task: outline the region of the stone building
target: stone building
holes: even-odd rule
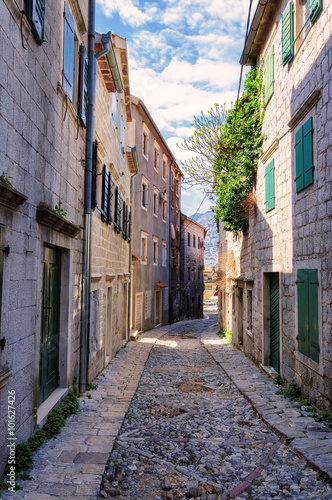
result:
[[[207,266],[204,266],[204,288],[203,301],[210,300],[215,300],[215,302],[217,302],[218,296],[218,287],[219,277],[218,273],[214,267],[211,268]],[[213,299],[210,298],[213,297]]]
[[[129,289],[131,269],[130,248],[130,197],[131,177],[136,171],[137,165],[135,148],[128,71],[126,40],[114,34],[101,35],[97,33],[95,44],[96,56],[108,43],[108,51],[98,59],[97,68],[95,116],[94,168],[93,177],[93,197],[91,276],[91,294],[89,356],[89,380],[93,379],[107,364],[128,339],[129,331]],[[131,147],[127,146],[131,140]]]
[[[220,231],[220,243],[221,295],[219,299],[220,326],[231,328],[234,342],[259,365],[271,373],[279,373],[287,383],[294,382],[300,386],[303,394],[320,407],[331,411],[332,397],[332,370],[331,247],[331,175],[332,153],[331,125],[332,121],[331,91],[332,73],[332,11],[330,2],[272,1],[268,0],[264,5],[259,4],[255,13],[242,57],[245,65],[261,64],[264,72],[264,89],[265,113],[263,125],[264,143],[258,166],[256,186],[250,210],[248,231],[238,236]]]
[[[152,328],[160,324],[167,324],[170,317],[170,296],[172,283],[169,268],[171,245],[171,222],[174,210],[171,201],[171,194],[174,190],[174,170],[175,160],[171,152],[149,112],[142,101],[132,95],[132,114],[135,125],[135,132],[139,173],[133,177],[133,197],[132,262],[132,317],[131,322],[133,330],[138,332]],[[180,184],[177,188],[180,194]]]
[[[171,323],[180,319],[181,315],[181,297],[180,293],[181,273],[181,262],[180,258],[181,248],[181,183],[183,175],[177,164],[172,161],[170,172],[170,301],[169,322]]]
[[[200,318],[203,314],[204,271],[204,245],[206,234],[206,229],[198,223],[181,212],[181,267],[181,277],[180,281],[181,285],[181,318]]]
[[[84,79],[84,70],[86,59],[88,12],[87,2],[74,0],[54,2],[37,2],[40,9],[36,11],[36,2],[19,0],[3,0],[0,5],[0,102],[0,345],[0,381],[1,469],[5,466],[8,390],[15,391],[15,428],[17,443],[26,440],[52,407],[63,395],[79,372],[80,329],[81,319],[83,198],[86,116],[86,97]]]

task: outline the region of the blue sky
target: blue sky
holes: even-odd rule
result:
[[[229,105],[235,99],[240,71],[239,60],[243,47],[249,0],[170,0],[151,2],[131,0],[97,0],[96,27],[97,32],[112,32],[127,39],[130,85],[132,93],[143,100],[168,143],[178,162],[191,157],[190,153],[177,148],[177,144],[192,134],[191,124],[194,116],[207,111],[216,103]],[[196,212],[205,194],[193,188],[182,191],[182,211],[189,215]],[[209,210],[211,203],[206,197],[199,209],[201,213]]]

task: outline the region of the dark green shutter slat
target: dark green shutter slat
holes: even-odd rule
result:
[[[81,118],[85,125],[87,124],[88,98],[88,93],[87,89],[88,83],[88,58],[87,53],[82,43],[80,46],[79,76],[78,93],[78,116]]]
[[[319,14],[322,9],[322,0],[310,0],[310,12],[309,16],[312,23],[314,23],[317,18]]]
[[[107,202],[107,222],[110,223],[112,222],[112,187],[113,185],[112,180],[112,176],[110,172],[108,172],[108,183]]]
[[[308,336],[309,330],[309,310],[308,297],[309,293],[308,286],[308,278],[307,271],[303,269],[299,269],[297,272],[297,294],[298,316],[298,335],[297,335],[299,351],[300,352],[307,356],[309,355],[309,340]]]
[[[311,116],[308,121],[303,125],[303,169],[304,183],[304,187],[306,187],[313,183],[313,172],[314,168],[313,159],[313,122]]]
[[[74,87],[75,55],[75,50],[74,27],[74,20],[66,4],[64,4],[65,9],[64,14],[64,34],[63,61],[63,88],[65,92],[68,96],[71,101],[73,101]]]
[[[4,263],[5,243],[5,226],[0,224],[0,333],[1,331],[1,320],[2,298],[3,278],[3,269]]]
[[[282,64],[285,65],[293,58],[293,52],[294,54],[293,48],[294,34],[293,22],[294,24],[293,17],[293,2],[291,1],[286,8],[283,14],[282,19]]]
[[[93,143],[93,148],[92,169],[92,189],[91,204],[91,208],[94,210],[96,208],[97,202],[96,183],[97,177],[97,158],[98,146],[98,142],[95,140]]]
[[[108,185],[108,181],[106,178],[107,171],[106,169],[106,165],[103,165],[102,170],[102,194],[101,201],[102,217],[101,217],[103,221],[107,221],[107,217],[108,199],[106,186]]]
[[[279,314],[279,273],[271,273],[270,276],[270,364],[279,374],[280,370],[280,337]]]
[[[275,178],[274,159],[266,166],[265,173],[265,206],[267,212],[275,207]]]
[[[319,363],[319,347],[318,318],[318,285],[317,287],[318,279],[318,269],[313,269],[308,271],[308,280],[309,302],[309,337],[310,337],[308,349],[310,358]]]
[[[301,127],[295,134],[295,155],[296,171],[296,175],[295,179],[296,183],[296,192],[298,192],[305,187],[304,182],[304,176],[303,165],[304,161],[303,134],[303,128]]]

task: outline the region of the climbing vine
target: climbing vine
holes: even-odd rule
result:
[[[256,177],[257,166],[263,140],[262,129],[263,113],[261,107],[262,81],[262,72],[253,68],[247,75],[244,85],[245,89],[237,105],[228,112],[220,138],[214,162],[216,205],[213,209],[216,221],[221,220],[225,230],[239,233],[248,222],[248,198],[252,191]]]

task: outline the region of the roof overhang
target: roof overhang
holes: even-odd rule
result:
[[[160,282],[156,282],[155,285],[156,286],[160,288],[164,288],[169,286],[168,285],[164,283]]]
[[[112,35],[110,31],[106,34],[102,34],[96,33],[95,48],[95,56],[102,74],[104,82],[108,92],[123,92],[123,85],[120,73],[115,54],[112,39]]]
[[[138,159],[137,155],[136,146],[135,147],[131,147],[127,146],[126,149],[126,155],[127,161],[129,168],[131,174],[134,174],[138,172]]]
[[[112,39],[114,48],[119,51],[121,64],[122,76],[124,96],[126,112],[128,122],[132,122],[131,97],[130,93],[129,76],[129,70],[127,52],[127,46],[126,39],[112,33]]]
[[[240,63],[244,65],[255,65],[258,58],[262,50],[266,35],[269,29],[275,13],[280,2],[280,0],[260,0],[256,9],[245,44],[245,46],[240,59]]]

